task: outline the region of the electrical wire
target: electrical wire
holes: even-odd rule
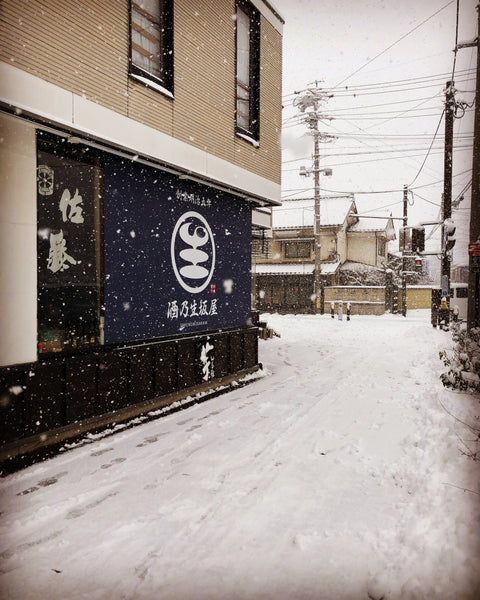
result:
[[[458,49],[458,42],[459,20],[459,0],[456,0],[456,23],[455,36],[454,57],[452,70],[451,81],[454,82],[455,80],[455,75],[456,61]]]
[[[411,183],[409,184],[408,188],[411,188],[423,170],[424,167],[432,149],[434,143],[444,116],[445,114],[445,107],[441,115],[434,135],[431,144],[429,148],[422,164],[415,177]]]
[[[345,86],[345,88],[338,89],[333,87],[322,89],[326,96],[334,92],[334,97],[359,96],[366,92],[375,92],[380,93],[385,90],[392,91],[392,88],[397,88],[398,93],[415,89],[424,89],[420,84],[443,84],[447,78],[451,78],[451,73],[438,73],[440,74],[430,75],[412,78],[379,82],[374,82],[366,84],[359,84],[355,86]],[[470,68],[457,71],[458,83],[463,82],[464,79],[475,82],[475,68]],[[294,99],[300,92],[296,92],[283,96],[284,107],[292,105]],[[409,88],[405,89],[406,85]]]
[[[338,87],[363,69],[400,42],[407,37],[449,6],[454,0],[450,0],[450,1],[429,17],[416,26],[411,30],[402,36],[392,44],[378,54],[356,70],[337,84],[335,87]]]
[[[367,191],[359,190],[351,190],[347,191],[335,190],[331,190],[324,188],[320,188],[322,192],[325,192],[330,194],[349,195],[378,194],[403,193],[403,188],[398,189],[380,190],[371,190]],[[428,184],[419,185],[412,188],[413,190],[431,187],[440,183],[443,183],[443,179],[437,180]],[[470,173],[470,169],[461,172],[453,176],[453,178],[462,176],[467,173]],[[312,188],[306,188],[304,192]],[[293,191],[291,190],[285,190],[288,191]]]

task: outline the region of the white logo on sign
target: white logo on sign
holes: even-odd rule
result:
[[[212,277],[215,265],[215,245],[213,236],[210,226],[204,217],[195,211],[190,211],[183,214],[178,220],[173,231],[171,241],[171,259],[175,275],[182,288],[192,293],[199,293],[207,287]]]
[[[54,170],[46,165],[40,165],[38,168],[37,178],[38,186],[38,191],[39,195],[44,196],[49,196],[53,194],[54,188]]]

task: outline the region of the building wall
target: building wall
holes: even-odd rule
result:
[[[280,180],[281,81],[281,21],[272,17],[273,24],[261,16],[261,112],[269,118],[260,126],[260,145],[258,149],[234,134],[235,93],[235,61],[234,0],[175,1],[174,83],[175,95],[174,101],[128,77],[128,49],[129,16],[127,0],[114,0],[108,2],[64,0],[60,3],[50,0],[23,1],[3,0],[0,4],[0,61],[70,92],[86,100],[130,118],[217,158],[222,159],[279,184]]]
[[[37,333],[36,310],[36,240],[37,236],[35,128],[31,125],[0,113],[0,188],[1,192],[0,231],[0,328],[1,335],[0,352],[0,365],[31,361],[36,358],[36,339]]]
[[[99,416],[118,422],[116,412],[139,402],[153,403],[166,394],[181,394],[201,383],[237,377],[241,371],[258,368],[257,328],[250,326],[250,270],[251,200],[271,206],[280,198],[281,60],[282,22],[262,0],[253,0],[261,14],[261,115],[259,147],[235,135],[235,0],[178,0],[174,2],[174,99],[147,87],[129,77],[129,0],[61,0],[1,0],[0,5],[0,232],[2,237],[0,263],[0,383],[2,434],[0,444],[14,444],[20,456],[19,439],[33,435],[32,445],[54,437],[43,433],[67,426],[70,435]],[[194,250],[208,230],[210,275],[218,273],[218,281],[194,291],[175,272],[177,257],[182,254],[179,238]],[[132,275],[142,276],[136,267],[141,263],[149,268],[141,284],[147,286],[154,270],[157,278],[149,291],[171,294],[163,309],[152,295],[150,306],[160,311],[169,328],[153,331],[145,320],[140,336],[133,332],[135,310],[146,318],[160,315],[147,309]],[[89,334],[74,287],[82,290],[81,272],[93,266],[102,288],[95,296],[97,336]],[[91,173],[90,210],[83,221],[62,215],[63,196],[72,209],[76,178]],[[76,261],[66,252],[75,247],[66,227],[86,223],[89,214],[88,238],[93,259]],[[55,277],[75,265],[82,265],[75,274],[51,285],[43,276],[49,270]],[[187,294],[205,291],[213,297],[188,305]],[[131,254],[127,264],[108,266],[126,247]],[[55,312],[65,338],[51,337]],[[109,321],[119,328],[102,338],[102,320]],[[114,335],[131,316],[132,328],[122,338]],[[41,210],[54,210],[56,217],[41,225]],[[216,250],[209,223],[224,237]],[[225,321],[220,324],[220,294],[224,295]],[[123,272],[117,295],[110,281]],[[37,150],[51,162],[37,163]],[[171,272],[161,267],[162,259],[176,274],[175,283]],[[242,296],[241,306],[233,300],[238,291]],[[190,233],[196,218],[203,224]],[[51,289],[57,294],[55,303],[49,301]],[[117,308],[108,307],[108,299],[117,301]],[[153,236],[153,214],[158,235]],[[40,337],[41,326],[50,336]],[[136,305],[128,299],[134,292]],[[45,194],[45,179],[51,178]],[[62,299],[70,294],[68,306]],[[137,405],[139,415],[146,407]]]
[[[346,302],[350,302],[385,303],[385,289],[383,286],[379,287],[353,286],[331,286],[325,288],[325,301],[331,302],[333,301],[337,302],[341,301]]]
[[[410,309],[412,310],[417,309],[430,309],[432,304],[432,287],[426,287],[424,288],[420,287],[407,287],[407,310]],[[401,288],[398,293],[398,305],[401,310],[403,305],[402,300],[402,293]]]
[[[348,259],[352,261],[361,263],[373,266],[377,266],[378,263],[377,258],[377,246],[375,233],[351,233],[348,237]]]

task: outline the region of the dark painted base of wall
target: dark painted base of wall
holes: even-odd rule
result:
[[[244,374],[258,369],[258,328],[249,327],[115,348],[99,348],[77,355],[40,357],[38,362],[7,367],[0,370],[0,416],[2,429],[0,459],[4,471],[20,457],[35,454],[49,446],[53,448],[88,431],[101,429],[113,423],[119,423],[168,405],[199,392],[227,385]],[[201,358],[207,342],[209,343],[209,364],[214,367],[207,372]]]
[[[102,439],[119,432],[185,409],[212,399],[220,395],[253,382],[259,377],[247,377],[257,372],[263,367],[259,364],[252,368],[187,389],[139,404],[50,431],[46,434],[38,434],[4,446],[0,450],[0,476],[4,476],[50,458],[64,451],[93,442],[97,433]]]

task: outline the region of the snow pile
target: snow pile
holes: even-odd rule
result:
[[[430,327],[428,311],[409,311],[408,316],[354,317],[349,322],[317,316],[262,315],[281,336],[260,342],[260,359],[264,365],[264,377],[211,400],[81,447],[1,480],[0,597],[11,600],[56,599],[215,600],[369,600],[468,600],[480,597],[480,539],[479,466],[464,451],[472,434],[464,423],[480,414],[478,396],[446,390],[439,379],[443,368],[437,353],[453,344],[449,334]]]

